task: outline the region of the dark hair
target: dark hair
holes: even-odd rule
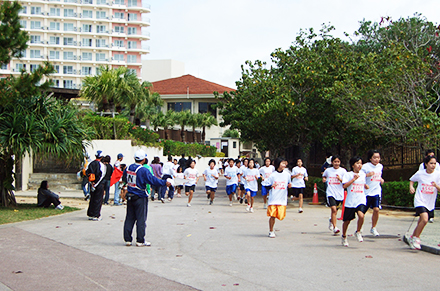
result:
[[[146,157],[145,160],[144,164],[148,165],[146,164],[148,164],[148,159]]]
[[[192,159],[188,161],[188,165],[190,166],[193,161],[196,165],[196,161],[193,159]]]
[[[429,153],[434,153],[435,155],[435,151],[433,149],[429,149],[425,151],[425,157],[428,156]]]
[[[47,180],[43,180],[40,185],[40,188],[43,189],[47,189],[48,181]]]
[[[368,151],[367,154],[367,160],[370,161],[372,157],[375,153],[378,153],[380,156],[380,154],[379,150],[373,149],[372,149]]]
[[[254,169],[255,167],[255,161],[252,157],[251,159],[248,159],[248,167],[249,167],[251,160],[253,163]]]
[[[426,169],[426,166],[429,162],[431,159],[435,159],[437,162],[437,158],[434,156],[426,156],[423,161]]]
[[[179,166],[176,171],[178,172],[176,173],[180,173],[183,172],[182,167]]]
[[[177,159],[176,158],[172,161],[176,161],[177,163]]]
[[[242,164],[243,162],[243,166],[246,160],[249,164],[249,158],[245,158],[244,160],[243,158]]]
[[[304,163],[302,159],[303,158],[298,157],[300,158],[296,158],[295,163],[294,167],[295,166],[299,165],[298,164],[298,162],[300,159],[303,165],[301,166],[304,167]]]
[[[216,165],[216,161],[214,159],[210,159],[208,163],[208,165],[209,167],[211,163],[214,163],[214,167]]]
[[[326,158],[330,158],[328,157],[332,156],[331,152],[326,152]]]
[[[229,164],[231,160],[232,161],[235,163],[235,160],[233,158],[229,158],[228,161]]]
[[[358,156],[354,156],[356,157],[352,157],[349,162],[351,170],[353,170],[353,165],[356,163],[360,160],[362,161],[362,158]]]
[[[170,155],[168,155],[168,161],[172,161],[172,156]]]
[[[341,162],[341,157],[339,155],[335,155],[333,156],[332,157],[331,162],[335,161],[333,160],[339,159]]]
[[[106,156],[102,158],[101,162],[104,163],[110,163],[111,159],[112,158],[108,155],[106,155]]]
[[[122,169],[123,171],[126,167],[126,164],[120,164],[121,171]]]
[[[236,164],[241,163],[241,160],[240,159],[236,159],[235,162]]]
[[[271,164],[272,160],[268,157],[267,156],[264,160],[264,164],[266,164],[266,160],[269,160]]]
[[[285,161],[287,160],[282,157],[279,157],[275,159],[273,163],[274,163],[275,170],[278,171],[278,169],[280,165],[283,161]]]
[[[182,156],[183,159],[185,156],[185,154],[180,155]]]

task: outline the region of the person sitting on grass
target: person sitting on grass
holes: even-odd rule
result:
[[[61,210],[65,207],[63,206],[62,206],[58,195],[48,189],[49,188],[48,183],[46,180],[42,181],[39,190],[38,188],[37,202],[37,206],[47,208],[52,204],[54,205],[56,210],[57,209]]]

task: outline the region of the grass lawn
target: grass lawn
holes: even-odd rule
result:
[[[48,208],[37,207],[37,204],[18,204],[14,207],[0,207],[0,224],[12,223],[17,222],[37,219],[50,216],[57,215],[78,210],[81,210],[78,208],[66,206],[62,210],[55,209],[53,205]]]

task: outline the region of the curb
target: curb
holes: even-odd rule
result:
[[[440,255],[440,248],[427,245],[423,244],[421,244],[421,250],[427,252],[437,255]],[[408,245],[409,245],[408,241],[409,237],[409,235],[404,235],[403,237],[403,241]]]

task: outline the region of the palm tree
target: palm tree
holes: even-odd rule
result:
[[[195,130],[197,127],[201,127],[202,118],[203,118],[202,114],[198,113],[196,114],[192,114],[189,121],[188,125],[192,126],[192,131],[193,141],[196,142],[196,135]]]
[[[178,111],[176,119],[178,120],[178,124],[180,125],[181,129],[181,141],[184,142],[185,142],[185,133],[184,131],[186,126],[188,125],[191,118],[191,112],[190,110],[187,110],[179,112]]]
[[[204,113],[203,115],[202,113],[202,118],[201,122],[202,132],[201,139],[202,137],[202,143],[205,143],[206,132],[205,129],[215,125],[216,127],[218,124],[217,119],[209,113]]]

